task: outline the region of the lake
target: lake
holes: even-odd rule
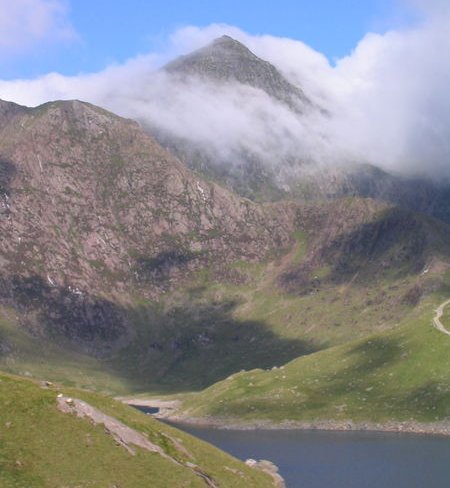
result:
[[[242,460],[250,458],[270,460],[277,465],[289,488],[450,488],[450,438],[407,434],[360,432],[340,432],[285,430],[269,430],[247,431],[229,430],[195,427],[183,424],[171,424],[176,427],[208,442]]]
[[[278,430],[272,431],[233,431],[177,425],[175,426],[198,437],[243,460],[250,458],[268,459],[277,465],[289,488],[450,488],[450,438],[432,437],[404,434],[355,432],[295,431]]]
[[[289,430],[224,430],[171,423],[176,427],[210,443],[240,459],[267,459],[277,465],[289,488],[450,488],[450,438],[418,435],[371,432],[340,432]],[[147,413],[156,413],[159,409],[137,408]]]

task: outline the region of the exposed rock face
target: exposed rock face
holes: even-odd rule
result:
[[[275,488],[287,488],[283,478],[281,476],[278,471],[279,471],[278,467],[270,461],[264,460],[257,461],[253,459],[247,459],[246,464],[250,467],[260,470],[270,475],[273,479]]]
[[[188,268],[194,263],[208,261],[208,255],[223,261],[239,258],[259,260],[269,251],[289,244],[290,216],[274,207],[261,207],[239,198],[215,184],[208,183],[194,176],[133,122],[125,120],[81,102],[58,102],[20,113],[2,130],[0,148],[3,205],[2,236],[3,271],[11,275],[37,272],[44,268],[49,285],[64,284],[83,287],[87,284],[101,288],[100,279],[108,277],[118,285],[133,275],[155,274],[159,281],[173,269]]]
[[[355,281],[369,283],[387,273],[398,278],[422,273],[435,254],[439,254],[447,263],[450,257],[448,242],[450,238],[450,228],[439,222],[382,202],[370,199],[341,199],[335,201],[304,205],[297,215],[297,227],[307,233],[308,249],[302,261],[282,274],[279,281],[287,290],[297,293],[310,293],[319,288],[322,282],[347,283]],[[417,303],[422,292],[416,290],[411,292]]]
[[[311,103],[300,88],[290,83],[272,64],[259,58],[241,43],[228,36],[222,36],[209,45],[185,56],[178,58],[163,68],[169,73],[182,77],[192,76],[224,83],[230,81],[260,89],[275,99],[287,105],[295,111],[300,112]]]
[[[291,241],[294,212],[292,205],[260,206],[236,196],[217,185],[200,180],[166,151],[134,122],[120,118],[101,109],[78,101],[50,103],[34,109],[28,109],[4,102],[0,106],[0,271],[1,275],[0,298],[5,302],[21,308],[28,315],[27,324],[37,333],[37,318],[44,316],[47,324],[56,324],[75,340],[96,337],[116,341],[121,334],[110,323],[123,323],[121,310],[111,306],[114,295],[136,289],[153,298],[192,271],[210,264],[242,259],[258,261],[270,252],[287,246]],[[77,330],[68,330],[77,322]]]

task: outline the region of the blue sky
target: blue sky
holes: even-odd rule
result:
[[[336,159],[372,162],[386,169],[414,174],[426,171],[432,176],[450,173],[450,35],[450,0],[281,0],[268,2],[252,0],[191,1],[105,0],[0,0],[0,98],[29,106],[36,106],[49,100],[72,99],[84,100],[106,108],[120,115],[146,122],[150,126],[162,126],[179,137],[209,143],[221,153],[228,153],[243,140],[252,142],[252,152],[260,150],[266,153],[270,143],[275,152],[272,159],[277,160],[280,148],[293,146],[296,154],[314,154],[327,161]],[[246,44],[256,55],[270,62],[295,83],[319,106],[325,107],[334,116],[326,120],[307,117],[295,119],[259,94],[249,97],[247,91],[223,86],[219,96],[216,87],[194,80],[187,88],[166,77],[157,69],[170,59],[199,47],[226,32]]]
[[[57,72],[68,75],[98,71],[111,64],[120,63],[139,54],[163,49],[171,33],[185,25],[206,26],[212,23],[224,23],[236,26],[251,34],[267,34],[300,39],[332,60],[348,54],[368,31],[381,32],[411,21],[408,10],[399,0],[280,0],[276,1],[234,0],[147,1],[143,0],[114,1],[108,0],[13,0],[0,0],[0,35],[22,42],[19,50],[0,44],[0,79],[29,78],[52,72]],[[35,26],[37,16],[32,10],[48,6],[46,20]],[[2,16],[18,16],[15,27],[9,26],[10,32]],[[21,15],[34,15],[33,19],[20,19]],[[21,33],[27,42],[20,41]],[[38,32],[33,38],[34,29]]]

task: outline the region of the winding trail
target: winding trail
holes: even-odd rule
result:
[[[444,325],[441,321],[441,319],[443,315],[445,307],[450,304],[450,300],[447,300],[447,301],[440,305],[436,310],[436,314],[434,318],[433,319],[433,324],[436,329],[445,334],[450,336],[450,331],[446,329]]]

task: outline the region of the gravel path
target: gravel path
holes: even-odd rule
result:
[[[450,336],[450,331],[446,329],[444,325],[441,321],[441,319],[443,315],[445,307],[450,304],[450,300],[448,300],[442,304],[437,308],[435,317],[433,319],[433,324],[436,329],[445,334]]]

